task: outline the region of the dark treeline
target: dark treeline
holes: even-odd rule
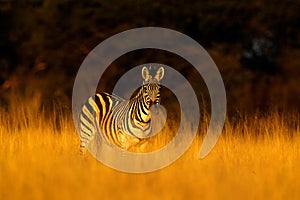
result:
[[[237,111],[248,111],[267,110],[271,107],[282,109],[299,109],[300,92],[298,77],[300,73],[299,62],[300,52],[299,17],[300,1],[260,0],[222,1],[218,0],[204,1],[190,1],[176,0],[165,3],[147,0],[135,1],[130,0],[122,1],[113,0],[109,1],[83,0],[78,1],[64,0],[0,0],[0,7],[0,103],[5,106],[9,106],[10,99],[16,96],[27,99],[39,97],[42,104],[46,106],[54,101],[66,106],[70,107],[72,88],[76,73],[87,54],[103,40],[117,33],[133,28],[148,26],[158,26],[177,30],[197,40],[210,54],[216,63],[223,77],[227,93],[229,111],[233,113]],[[163,53],[156,54],[151,51],[145,54],[137,52],[138,56],[130,55],[113,63],[120,66],[132,66],[153,60],[159,60],[182,71],[191,81],[193,86],[197,87],[197,77],[189,70],[188,65],[174,55],[170,56]]]

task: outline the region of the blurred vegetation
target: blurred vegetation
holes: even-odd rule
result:
[[[136,1],[128,0],[124,1],[86,0],[75,1],[65,0],[0,0],[0,94],[1,104],[8,108],[10,100],[16,96],[29,101],[38,97],[42,107],[51,108],[51,104],[58,103],[70,108],[72,88],[76,73],[87,54],[103,40],[117,33],[133,28],[148,26],[157,26],[174,29],[190,36],[199,42],[210,54],[216,63],[223,77],[227,92],[229,112],[265,110],[274,107],[281,109],[291,109],[299,111],[300,92],[298,77],[300,73],[299,63],[300,55],[300,36],[299,32],[300,22],[300,1],[260,0],[248,1],[244,0],[236,1],[232,0],[226,1],[215,0],[205,1],[192,1],[176,0],[166,3],[147,0]],[[125,65],[142,64],[154,57],[184,72],[186,77],[193,81],[194,75],[191,71],[186,71],[188,64],[183,62],[177,63],[179,58],[174,55],[170,57],[166,54],[155,55],[151,52],[140,57],[130,56],[122,61],[116,62],[121,67]]]

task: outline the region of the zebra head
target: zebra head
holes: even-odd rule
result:
[[[163,78],[164,74],[164,69],[165,68],[161,67],[156,71],[156,74],[153,78],[151,74],[150,76],[149,70],[147,67],[143,67],[142,72],[143,83],[142,90],[143,96],[146,103],[149,107],[153,104],[159,104],[160,102],[160,88],[159,81]]]

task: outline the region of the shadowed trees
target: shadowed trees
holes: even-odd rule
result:
[[[69,104],[72,86],[76,73],[86,55],[100,42],[116,33],[133,28],[145,26],[159,26],[174,29],[191,36],[207,49],[217,64],[224,78],[231,109],[240,103],[239,95],[243,93],[249,93],[253,90],[268,90],[267,97],[261,97],[257,92],[252,94],[259,96],[261,102],[269,104],[269,97],[283,90],[288,91],[286,95],[290,93],[300,94],[296,87],[289,87],[297,79],[293,76],[287,79],[287,72],[295,74],[300,71],[294,67],[299,61],[299,14],[300,4],[292,1],[268,1],[256,0],[251,2],[243,0],[238,2],[232,0],[224,2],[219,0],[205,1],[171,1],[165,4],[148,0],[136,1],[129,0],[120,2],[116,0],[108,1],[86,0],[77,1],[61,0],[26,0],[14,2],[3,0],[0,4],[0,50],[0,95],[3,102],[8,101],[6,97],[12,87],[24,93],[27,87],[34,87],[33,91],[40,92],[44,99],[64,99],[64,103]],[[254,108],[259,105],[245,99],[241,106],[248,108]],[[175,65],[177,60],[173,57],[161,59]],[[135,63],[135,55],[124,61],[128,64]],[[183,70],[187,77],[193,77],[192,72]],[[260,80],[265,80],[265,89],[261,89]],[[294,55],[294,61],[286,62],[290,55]],[[288,105],[291,98],[286,98],[284,104]],[[150,59],[141,57],[140,62]],[[182,64],[182,69],[186,69],[187,64]],[[285,87],[283,86],[286,81],[291,82]],[[275,103],[281,103],[281,99]]]

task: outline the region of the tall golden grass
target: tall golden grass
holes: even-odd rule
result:
[[[300,199],[300,138],[299,115],[288,113],[271,112],[265,115],[240,116],[226,122],[223,134],[214,149],[206,158],[199,160],[198,153],[205,132],[205,128],[201,129],[199,134],[187,152],[173,164],[161,170],[144,174],[130,174],[117,171],[105,166],[89,155],[82,157],[79,153],[79,140],[70,114],[61,109],[53,109],[57,111],[49,114],[38,106],[39,98],[35,96],[36,102],[25,102],[18,99],[7,108],[0,111],[0,199],[280,199]],[[206,127],[208,119],[203,119],[201,126]]]

